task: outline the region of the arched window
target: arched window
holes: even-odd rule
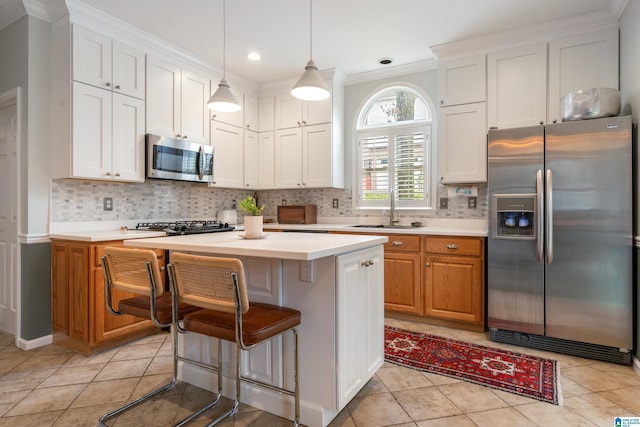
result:
[[[431,186],[432,114],[427,101],[413,89],[407,87],[393,86],[384,89],[373,95],[361,110],[357,124],[357,143],[356,164],[357,208],[386,208],[390,206],[390,196],[393,189],[396,208],[426,208],[431,206],[429,190]]]

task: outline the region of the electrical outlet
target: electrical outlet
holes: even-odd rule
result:
[[[440,198],[439,208],[442,209],[448,209],[448,198]]]
[[[281,201],[281,205],[283,206],[287,206],[287,201],[286,199],[282,199]]]
[[[107,197],[103,198],[103,210],[108,211],[112,211],[113,209],[113,199],[110,197]]]
[[[307,282],[313,282],[313,278],[314,268],[313,261],[300,261],[300,281]]]
[[[339,199],[335,198],[332,201],[332,207],[336,209],[339,208]]]
[[[477,205],[477,198],[475,197],[468,197],[468,208],[471,209],[476,209]]]
[[[232,209],[236,209],[237,205],[236,199],[232,199],[232,203],[231,207]]]

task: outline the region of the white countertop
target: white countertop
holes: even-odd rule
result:
[[[144,239],[138,239],[134,242],[125,242],[125,246],[131,246],[213,254],[299,260],[312,260],[341,254],[382,244],[389,240],[384,236],[336,234],[316,234],[311,239],[308,234],[294,233],[267,232],[265,238],[259,239],[242,239],[243,233],[234,231],[230,232],[163,237]]]
[[[166,233],[162,231],[150,231],[124,230],[119,229],[115,230],[101,230],[72,232],[63,232],[50,234],[50,239],[55,239],[81,241],[92,242],[122,240],[158,237],[166,236]]]

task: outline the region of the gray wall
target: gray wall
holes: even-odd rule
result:
[[[631,113],[633,123],[638,123],[640,116],[640,28],[640,1],[628,1],[620,22],[620,84],[623,113]],[[640,282],[636,271],[635,297],[636,301],[635,316],[635,335],[634,354],[640,360]],[[635,231],[636,235],[640,234],[640,197],[637,193],[640,189],[640,182],[636,181],[636,192]],[[634,175],[638,181],[640,166],[637,136],[636,134],[635,147],[636,154]],[[640,261],[640,248],[636,248],[636,266]]]

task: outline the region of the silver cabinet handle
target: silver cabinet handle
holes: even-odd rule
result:
[[[182,139],[183,137],[183,139],[187,139],[187,135],[183,135]]]
[[[426,263],[425,264],[426,267],[430,267],[432,265],[428,262]]]
[[[453,250],[458,249],[458,246],[455,244],[449,244],[445,247],[447,247],[447,249],[449,249]]]
[[[181,135],[180,134],[176,134],[177,139],[178,138],[181,138]]]
[[[307,122],[303,120],[302,123],[305,127],[307,124]]]
[[[367,267],[368,267],[374,264],[374,261],[372,260],[367,260],[362,262],[362,266]]]
[[[115,87],[116,89],[120,89],[122,87],[120,85],[116,85]]]
[[[116,177],[120,177],[121,176],[120,173],[116,173],[115,175]]]
[[[403,244],[403,242],[401,241],[392,241],[391,244],[395,246],[402,246]]]
[[[110,81],[109,83],[108,81],[106,84],[107,87],[110,87],[111,85]]]
[[[107,176],[111,176],[111,173],[110,172],[106,172],[105,175]]]
[[[300,126],[302,125],[300,121],[297,121],[297,125]]]

